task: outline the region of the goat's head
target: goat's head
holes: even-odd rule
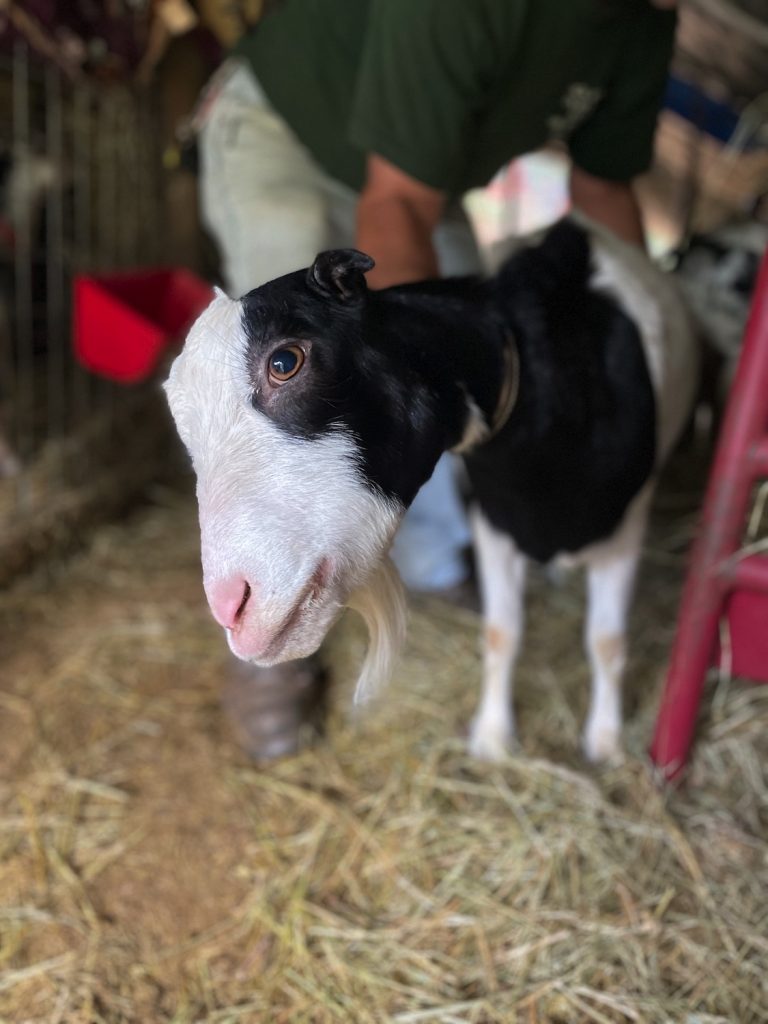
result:
[[[439,452],[438,428],[424,430],[426,396],[403,381],[403,365],[382,343],[370,344],[370,299],[363,276],[374,261],[353,249],[320,254],[311,268],[271,281],[235,302],[220,293],[194,325],[165,386],[171,410],[196,471],[205,591],[214,616],[225,629],[234,654],[264,666],[304,656],[316,650],[344,604],[357,608],[366,620],[372,638],[359,686],[362,691],[386,675],[405,628],[401,583],[386,554],[407,505],[431,472]]]

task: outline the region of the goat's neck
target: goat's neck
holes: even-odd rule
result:
[[[449,282],[454,291],[444,301],[439,289],[434,284],[426,286],[422,295],[417,287],[391,290],[392,300],[382,305],[380,322],[391,338],[396,338],[400,355],[411,371],[415,370],[435,396],[445,428],[445,448],[463,452],[491,436],[511,409],[516,391],[517,377],[517,358],[510,333],[494,310],[482,285],[467,281],[464,294],[456,295],[457,283]],[[407,306],[401,299],[407,295]]]

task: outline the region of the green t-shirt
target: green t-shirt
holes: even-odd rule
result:
[[[675,13],[654,8],[648,0],[283,0],[235,50],[248,59],[269,100],[329,174],[358,190],[363,183],[366,152],[375,152],[422,182],[456,196],[472,186],[484,185],[505,162],[557,138],[566,143],[575,162],[586,171],[609,180],[627,180],[647,169],[674,36]]]

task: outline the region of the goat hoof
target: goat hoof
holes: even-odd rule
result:
[[[589,762],[597,764],[619,765],[623,760],[620,730],[612,727],[601,726],[599,727],[587,727],[584,734],[582,747],[586,758]]]
[[[505,761],[516,749],[516,741],[514,731],[511,727],[506,727],[495,724],[489,726],[475,719],[470,727],[468,743],[468,749],[471,756],[477,760],[489,763],[499,763]]]

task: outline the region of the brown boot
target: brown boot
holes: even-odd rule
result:
[[[231,723],[238,742],[253,760],[263,763],[294,754],[299,750],[303,740],[322,731],[326,692],[326,674],[315,656],[263,669],[234,659],[222,695],[222,705]]]

